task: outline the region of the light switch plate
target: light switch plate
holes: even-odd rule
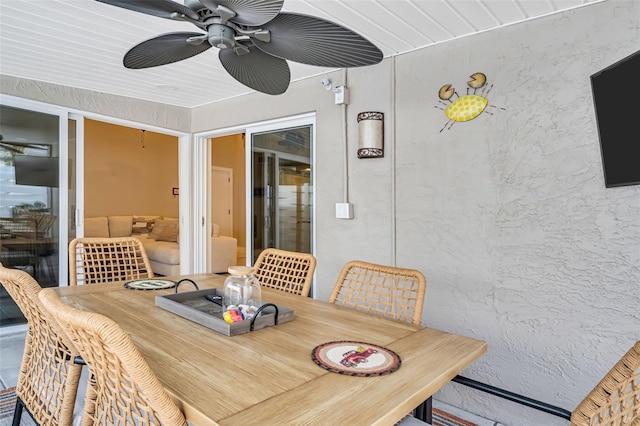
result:
[[[353,219],[353,204],[349,203],[336,203],[336,218],[343,219]]]

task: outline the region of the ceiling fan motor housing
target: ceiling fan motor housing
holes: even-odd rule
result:
[[[212,24],[207,28],[209,37],[208,40],[211,45],[220,49],[230,48],[235,45],[235,31],[231,28],[222,24]]]

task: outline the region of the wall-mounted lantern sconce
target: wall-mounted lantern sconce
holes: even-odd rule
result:
[[[383,122],[384,114],[381,112],[362,112],[357,115],[358,129],[358,145],[357,158],[378,158],[384,156],[383,137]]]

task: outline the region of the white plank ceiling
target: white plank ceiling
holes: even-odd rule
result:
[[[123,9],[91,0],[0,0],[0,75],[14,76],[185,107],[194,107],[230,98],[252,91],[234,80],[220,65],[215,48],[177,63],[141,70],[132,70],[122,67],[122,57],[134,45],[163,33],[178,31],[200,31],[190,23],[174,21]],[[283,11],[303,13],[327,19],[345,26],[364,36],[378,46],[386,58],[434,44],[598,2],[604,0],[285,0]],[[289,62],[293,81],[322,75],[329,69]]]

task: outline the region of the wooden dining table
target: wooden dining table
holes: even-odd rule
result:
[[[157,377],[193,425],[393,425],[400,420],[485,353],[488,344],[477,339],[369,314],[321,301],[266,288],[262,290],[262,301],[293,309],[293,320],[246,333],[229,336],[191,321],[155,305],[155,296],[175,293],[175,289],[139,290],[125,288],[122,282],[61,287],[56,290],[65,302],[78,308],[101,313],[116,321],[131,338]],[[398,369],[388,374],[366,377],[340,374],[322,367],[312,360],[312,349],[322,344],[337,341],[355,341],[381,346],[398,355],[401,362]],[[225,275],[202,274],[182,277],[166,277],[173,280],[190,278],[202,289],[223,287]],[[195,290],[188,281],[178,287],[179,293]]]

